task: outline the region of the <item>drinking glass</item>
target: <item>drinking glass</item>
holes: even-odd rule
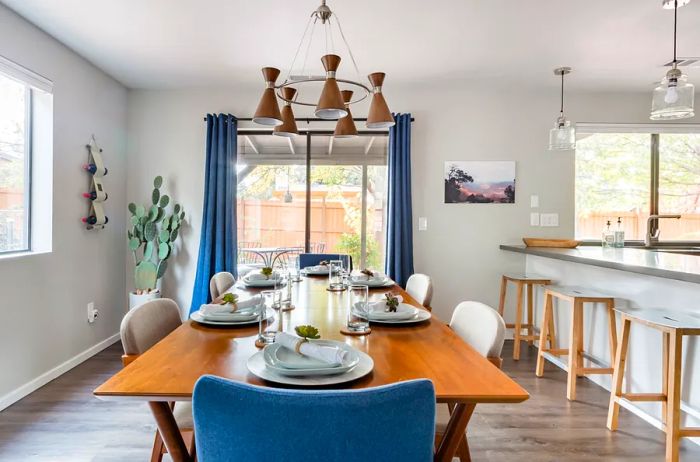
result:
[[[275,305],[279,300],[279,291],[275,290],[263,290],[261,294],[259,322],[259,331],[258,342],[264,344],[270,344],[274,343],[276,333],[282,331],[282,317],[280,312],[275,313]],[[274,313],[274,316],[267,316]]]
[[[349,286],[348,297],[348,306],[347,329],[354,332],[366,332],[369,328],[369,311],[368,286],[360,284],[353,284]]]
[[[293,308],[292,303],[292,285],[291,283],[292,275],[291,271],[288,267],[287,270],[284,274],[284,280],[286,280],[286,285],[280,289],[281,296],[280,305],[281,309],[285,310],[289,310]]]
[[[346,287],[343,282],[343,264],[341,260],[331,260],[329,263],[329,284],[328,289],[332,291],[340,291],[345,290]]]
[[[299,255],[296,255],[293,259],[294,275],[292,279],[292,282],[299,282],[302,280],[301,276],[300,259]]]

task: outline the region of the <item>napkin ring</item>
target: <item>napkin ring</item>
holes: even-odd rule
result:
[[[295,346],[295,351],[296,353],[301,355],[300,349],[303,343],[309,342],[307,341],[309,340],[305,338],[298,340]]]

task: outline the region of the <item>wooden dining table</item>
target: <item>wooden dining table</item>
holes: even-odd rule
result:
[[[375,365],[371,373],[352,382],[334,386],[333,388],[368,388],[425,377],[433,382],[438,403],[448,403],[453,410],[443,436],[437,445],[434,461],[452,461],[476,405],[480,403],[517,403],[527,400],[529,395],[523,388],[466,343],[434,314],[430,320],[416,324],[405,325],[372,324],[371,334],[363,336],[348,336],[339,332],[347,317],[347,292],[327,292],[327,277],[307,277],[293,285],[293,310],[281,313],[285,332],[294,332],[294,326],[309,324],[316,326],[323,338],[341,341],[371,356]],[[192,458],[178,429],[169,402],[191,400],[195,383],[202,375],[209,374],[251,384],[270,387],[286,386],[264,381],[248,371],[246,362],[258,350],[255,345],[258,329],[257,325],[228,328],[210,327],[189,320],[94,390],[94,394],[101,399],[141,401],[148,402],[168,452],[175,462],[191,462]],[[398,286],[370,290],[370,299],[378,299],[388,292],[401,295],[404,302],[425,309]],[[234,286],[233,290],[242,298],[260,291]]]

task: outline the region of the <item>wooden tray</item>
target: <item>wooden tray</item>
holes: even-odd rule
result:
[[[576,248],[580,243],[580,241],[569,239],[555,239],[533,238],[523,238],[523,241],[527,247],[537,247],[560,248]]]

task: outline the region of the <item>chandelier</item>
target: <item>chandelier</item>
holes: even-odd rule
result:
[[[357,136],[357,130],[353,121],[350,106],[370,97],[370,106],[366,123],[367,128],[378,129],[392,127],[395,123],[382,92],[385,74],[381,72],[368,74],[369,86],[357,80],[339,78],[337,74],[342,57],[328,51],[329,40],[333,48],[333,26],[335,25],[342,40],[358,76],[359,70],[351,50],[344,35],[339,19],[326,4],[326,0],[322,0],[321,5],[312,12],[285,79],[281,84],[276,84],[281,72],[278,68],[268,67],[262,68],[262,74],[266,85],[252,121],[262,125],[274,127],[273,135],[292,137],[298,134],[296,123],[293,111],[293,105],[316,107],[313,114],[321,120],[338,120],[334,134],[337,138]],[[291,75],[302,49],[306,43],[302,70],[305,68],[315,29],[320,22],[326,41],[326,54],[320,58],[325,71],[325,76],[303,75]],[[323,82],[323,87],[317,102],[299,99],[300,87],[315,82]],[[283,101],[283,108],[279,109],[278,98]],[[353,91],[344,87],[351,87]]]

